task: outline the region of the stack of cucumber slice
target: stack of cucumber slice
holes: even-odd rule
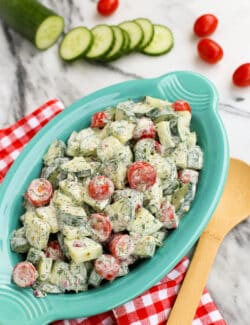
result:
[[[147,55],[151,55],[155,56],[165,54],[172,48],[174,43],[173,39],[173,35],[170,29],[164,25],[154,24],[148,19],[144,18],[139,18],[132,21],[125,21],[116,26],[113,26],[101,24],[96,26],[90,30],[85,27],[77,27],[69,31],[64,37],[60,45],[59,52],[61,58],[67,61],[74,60],[81,57],[91,60],[96,60],[104,62],[108,62],[117,59],[126,54],[136,51]]]

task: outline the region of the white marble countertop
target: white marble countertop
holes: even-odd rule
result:
[[[0,111],[0,127],[6,127],[50,98],[61,98],[66,106],[79,98],[98,89],[112,84],[130,79],[153,77],[175,70],[192,70],[203,74],[213,81],[219,91],[220,97],[219,110],[227,130],[229,139],[231,156],[240,158],[250,163],[250,88],[242,89],[232,86],[231,77],[235,68],[241,64],[250,61],[250,44],[249,40],[250,22],[250,0],[244,0],[211,0],[207,2],[196,0],[185,1],[181,0],[120,0],[120,6],[118,10],[113,16],[106,18],[101,17],[96,14],[96,1],[90,0],[50,0],[44,0],[43,3],[48,5],[64,16],[67,29],[83,24],[89,27],[99,23],[115,24],[125,20],[140,17],[148,17],[154,22],[168,25],[173,31],[175,39],[174,49],[168,54],[161,57],[148,57],[141,54],[132,54],[117,61],[109,64],[95,64],[80,60],[71,64],[63,63],[59,58],[57,52],[57,45],[44,52],[40,52],[0,22],[0,96],[1,100]],[[223,316],[229,325],[250,325],[250,285],[249,281],[250,267],[249,251],[250,247],[250,220],[248,219],[232,231],[225,239],[220,249],[208,281],[208,287]],[[193,22],[200,15],[209,12],[214,13],[219,19],[219,25],[212,38],[220,43],[224,50],[224,59],[216,65],[209,65],[198,59],[196,51],[197,38],[193,36],[192,31]]]

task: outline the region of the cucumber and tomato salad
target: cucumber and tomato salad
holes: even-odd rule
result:
[[[114,60],[130,52],[135,51],[148,55],[161,55],[167,53],[173,46],[174,43],[172,31],[167,27],[162,25],[154,24],[148,19],[144,18],[139,18],[132,21],[126,21],[121,23],[117,26],[111,26],[103,24],[96,26],[90,30],[85,27],[78,27],[71,30],[64,37],[60,45],[59,53],[62,59],[69,61],[82,57],[91,60],[97,60],[107,62]]]
[[[25,195],[25,212],[21,217],[22,226],[11,234],[10,245],[13,252],[26,254],[26,260],[15,265],[12,275],[12,281],[22,288],[33,286],[35,297],[43,297],[48,293],[61,293],[69,291],[79,292],[88,290],[88,286],[98,287],[104,279],[110,281],[129,273],[129,266],[139,259],[149,258],[153,256],[157,247],[162,245],[168,229],[177,228],[180,220],[190,208],[195,195],[200,169],[202,168],[203,156],[201,149],[196,143],[196,134],[190,130],[191,108],[188,102],[181,100],[170,103],[166,100],[146,96],[141,102],[126,101],[106,110],[97,112],[92,117],[90,127],[72,133],[66,143],[57,139],[51,144],[43,158],[44,164],[40,178],[33,179],[28,186]],[[58,174],[51,177],[51,169]],[[57,176],[58,183],[52,181]]]

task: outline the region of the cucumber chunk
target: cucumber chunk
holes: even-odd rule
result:
[[[140,49],[142,49],[146,47],[150,43],[153,38],[154,34],[154,27],[150,20],[145,18],[139,18],[134,21],[138,24],[139,24],[143,31],[144,35],[143,39],[140,45]]]
[[[99,257],[102,253],[102,246],[98,243],[89,238],[86,237],[82,239],[65,240],[65,244],[69,251],[69,254],[73,261],[74,262],[78,264],[86,261],[93,260]]]
[[[164,54],[171,50],[174,44],[174,41],[172,32],[168,27],[161,25],[153,25],[154,27],[154,35],[152,41],[146,47],[142,49],[142,53],[149,55],[155,56]]]
[[[51,269],[52,269],[53,259],[49,257],[42,257],[39,261],[37,267],[38,272],[39,276],[38,280],[43,281],[48,280],[48,279],[50,275]]]
[[[30,248],[27,255],[26,260],[36,266],[39,262],[41,258],[45,256],[43,251],[37,249],[33,247],[30,247]]]
[[[57,158],[61,158],[64,156],[66,147],[63,141],[59,140],[55,140],[50,146],[48,150],[44,156],[43,157],[44,165],[48,166],[52,164]]]
[[[130,51],[134,50],[140,47],[140,45],[143,40],[144,34],[143,36],[143,31],[139,24],[138,24],[134,21],[126,21],[118,25],[120,27],[126,31],[128,33],[130,41],[129,48]]]
[[[60,57],[64,60],[69,61],[74,60],[83,56],[90,48],[93,42],[93,37],[91,32],[88,28],[84,27],[76,27],[69,31],[64,37],[60,45],[59,52]]]
[[[88,282],[91,285],[95,287],[97,287],[102,283],[100,282],[104,279],[94,270],[96,269],[93,269],[89,277]]]
[[[117,59],[123,54],[123,50],[125,39],[123,32],[123,31],[120,27],[116,26],[111,26],[113,30],[115,39],[113,46],[111,49],[102,60],[105,61],[109,61]]]
[[[15,230],[12,234],[10,244],[11,242],[11,247],[12,251],[19,253],[27,253],[30,247],[29,243],[25,236],[25,227],[22,227],[17,230]]]
[[[91,30],[94,37],[94,39],[92,45],[89,50],[86,54],[85,57],[88,59],[98,59],[104,56],[109,52],[113,45],[115,39],[113,30],[110,26],[106,25],[102,24],[104,25],[98,25],[96,26]]]

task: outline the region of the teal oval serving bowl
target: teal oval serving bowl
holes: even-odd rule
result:
[[[11,168],[0,188],[0,324],[27,324],[42,325],[57,319],[64,319],[94,315],[111,309],[130,300],[152,286],[171,270],[193,245],[198,238],[210,219],[217,205],[223,190],[227,174],[229,158],[227,136],[217,109],[218,103],[218,95],[213,85],[204,77],[198,74],[186,71],[176,71],[154,79],[135,80],[122,83],[100,90],[79,100],[62,112],[49,123],[30,141]],[[19,219],[23,211],[23,196],[29,183],[40,174],[42,163],[42,157],[54,139],[66,140],[72,132],[89,126],[91,117],[93,113],[128,99],[139,99],[146,95],[174,101],[181,98],[190,102],[193,114],[191,128],[197,132],[199,145],[203,148],[204,155],[204,167],[201,171],[196,196],[190,210],[181,221],[179,227],[168,235],[164,246],[157,249],[155,256],[142,262],[126,276],[104,285],[99,288],[76,294],[47,295],[47,297],[38,299],[34,297],[31,288],[22,289],[15,286],[11,281],[11,275],[14,265],[23,258],[10,250],[10,236],[13,230],[19,226]]]

